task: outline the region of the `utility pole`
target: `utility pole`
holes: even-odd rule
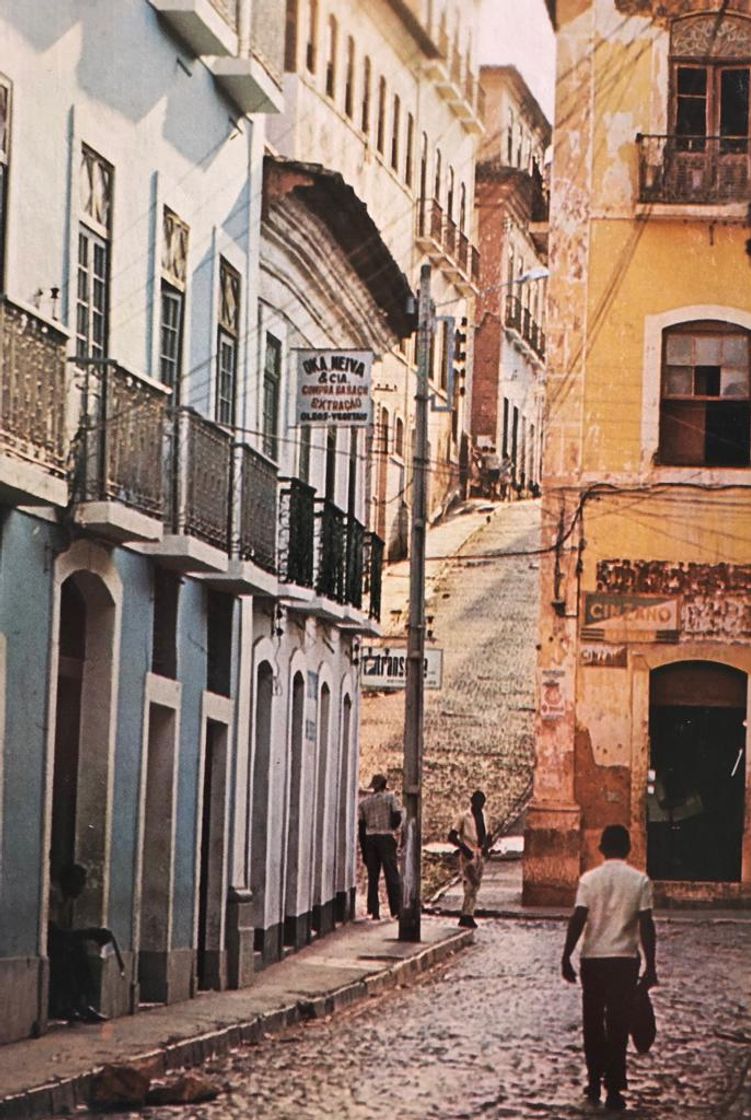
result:
[[[405,840],[402,877],[403,895],[399,923],[399,941],[419,942],[421,938],[422,765],[424,718],[425,600],[425,563],[427,508],[429,361],[433,330],[433,306],[430,293],[431,271],[429,264],[421,267],[418,303],[417,386],[415,420],[415,446],[413,452],[413,497],[410,554],[410,587],[405,701],[404,772]]]

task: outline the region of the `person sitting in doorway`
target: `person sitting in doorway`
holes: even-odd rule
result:
[[[74,905],[84,890],[87,882],[87,869],[77,862],[63,868],[56,877],[51,878],[48,927],[48,952],[50,963],[50,1002],[53,1015],[74,1022],[96,1023],[106,1021],[107,1017],[94,1007],[96,1000],[94,979],[86,943],[93,942],[101,948],[109,943],[113,945],[122,975],[124,971],[123,963],[116,940],[111,930],[97,927],[75,928]]]

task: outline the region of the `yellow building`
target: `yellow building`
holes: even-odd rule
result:
[[[537,770],[527,833],[524,893],[528,903],[570,900],[579,873],[596,862],[599,833],[608,822],[631,827],[635,862],[649,870],[662,901],[751,901],[751,803],[747,746],[751,660],[751,406],[749,390],[751,323],[749,96],[751,69],[751,3],[635,0],[564,0],[549,4],[558,34],[557,105],[552,179],[545,460]]]

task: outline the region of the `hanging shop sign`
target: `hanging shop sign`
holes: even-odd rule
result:
[[[379,690],[404,688],[406,684],[407,662],[407,647],[361,646],[360,651],[361,681],[363,689]],[[426,689],[440,690],[442,686],[443,660],[443,649],[426,648],[424,663],[424,683]]]
[[[597,592],[584,594],[584,618],[580,637],[587,641],[600,641],[616,644],[632,642],[677,642],[680,628],[680,599],[676,597],[632,594],[610,594]]]
[[[297,381],[296,424],[356,427],[365,427],[370,424],[372,411],[371,390],[371,378],[374,355],[370,350],[297,350]]]

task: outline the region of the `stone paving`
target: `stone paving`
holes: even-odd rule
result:
[[[426,692],[423,818],[424,842],[445,840],[454,812],[466,803],[471,790],[481,785],[488,795],[487,815],[491,826],[504,818],[531,780],[534,744],[533,727],[539,563],[533,553],[539,542],[539,505],[537,501],[478,506],[428,533],[430,583],[426,602],[435,644],[444,650],[444,677],[442,690]],[[399,694],[364,697],[361,724],[361,785],[366,785],[372,771],[387,771],[397,790],[401,783],[404,698]],[[385,616],[396,632],[402,631],[407,591],[406,566],[399,565],[389,573]]]
[[[412,988],[373,999],[329,1019],[298,1026],[277,1037],[237,1051],[210,1067],[225,1090],[214,1104],[148,1112],[153,1120],[178,1116],[215,1120],[372,1120],[466,1120],[503,1117],[518,1120],[565,1120],[609,1113],[582,1100],[579,990],[560,980],[558,969],[564,926],[560,921],[519,919],[482,922],[474,946]],[[658,1021],[658,1040],[649,1056],[630,1055],[629,1115],[649,1120],[743,1120],[751,1116],[751,1090],[746,1075],[751,1057],[751,923],[705,919],[658,921],[660,986],[652,993]]]

